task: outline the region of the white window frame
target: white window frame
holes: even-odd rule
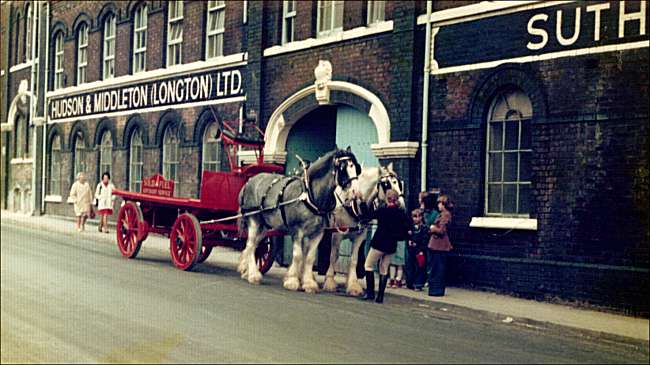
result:
[[[132,68],[134,74],[146,71],[146,63],[148,27],[148,14],[146,5],[142,5],[134,12],[133,51],[133,56],[132,60],[133,64]],[[143,45],[138,45],[138,39],[140,34],[143,34]]]
[[[49,161],[48,178],[48,182],[47,189],[48,195],[55,196],[61,196],[61,142],[62,138],[60,134],[56,133],[51,141]]]
[[[221,164],[221,141],[215,138],[216,133],[210,133],[211,129],[215,127],[219,128],[219,123],[213,120],[205,129],[204,134],[202,138],[202,155],[201,172],[208,170],[209,171],[219,171]],[[212,160],[208,158],[210,156],[208,152],[208,148],[216,148],[217,152],[216,156],[216,160]],[[214,164],[215,168],[213,169],[207,168]]]
[[[87,81],[87,65],[88,61],[87,57],[88,45],[88,25],[85,23],[81,23],[77,36],[77,85],[81,85]]]
[[[178,178],[178,169],[180,165],[179,160],[179,149],[180,141],[177,127],[167,127],[163,136],[162,157],[162,174],[165,179],[172,180],[174,181],[174,195],[176,195],[179,190],[180,185],[180,181]],[[172,165],[174,168],[174,172],[173,177],[170,173]]]
[[[367,4],[367,25],[369,26],[377,24],[385,21],[385,8],[386,2],[383,0],[369,0]],[[377,11],[381,8],[381,12]]]
[[[207,6],[206,40],[206,61],[218,57],[223,56],[223,51],[225,27],[225,9],[226,5],[224,0],[219,1],[208,1]],[[209,30],[212,17],[217,16],[219,12],[223,12],[223,17],[224,23],[220,29],[217,24],[217,29]],[[215,40],[215,54],[210,55],[210,43],[213,36]],[[222,42],[217,42],[220,38]],[[219,48],[216,47],[219,43]]]
[[[137,128],[131,135],[129,147],[129,187],[130,191],[139,192],[141,191],[143,168],[144,145],[143,143],[141,131]],[[139,153],[136,153],[135,149],[139,149]],[[138,160],[137,156],[141,156]]]
[[[506,94],[513,92],[513,90],[505,90],[497,95],[491,106],[488,114],[486,140],[485,162],[485,180],[484,193],[485,197],[484,214],[487,217],[499,217],[530,218],[530,212],[524,213],[519,213],[520,206],[519,191],[519,185],[529,185],[532,191],[532,180],[524,181],[520,180],[521,157],[521,153],[527,153],[532,155],[532,145],[525,149],[521,149],[522,122],[529,122],[529,127],[532,127],[532,115],[522,115],[519,112],[519,119],[493,119],[492,116],[494,109],[498,104],[500,98],[504,99],[507,105]],[[500,212],[490,212],[489,207],[490,201],[489,188],[491,184],[490,178],[490,152],[501,152],[501,174],[502,180],[492,184],[502,186],[501,195],[501,207]],[[506,153],[517,153],[517,176],[515,182],[504,182],[503,179],[505,167],[505,157]],[[503,201],[504,203],[503,188],[504,185],[516,185],[515,213],[503,213]],[[514,121],[518,121],[517,149],[506,149],[506,132],[505,123]],[[501,149],[491,150],[491,142],[490,138],[492,125],[498,123],[502,123],[501,139],[502,145]],[[522,91],[516,91],[521,93],[527,97]]]
[[[317,37],[320,38],[330,36],[343,31],[344,5],[344,1],[340,0],[318,0],[317,9]],[[331,15],[326,29],[324,24],[320,24],[324,21],[322,12],[322,10],[329,7],[330,13]],[[340,7],[341,15],[341,24],[339,25],[336,24],[336,13],[337,7]]]
[[[55,61],[54,70],[55,68],[54,77],[54,83],[53,87],[55,91],[56,90],[64,87],[64,44],[63,33],[59,32],[55,38]]]
[[[103,80],[109,79],[115,77],[115,67],[116,33],[116,16],[112,14],[105,19],[103,33],[104,38],[103,45],[103,67],[102,71],[103,75]]]
[[[32,29],[33,25],[32,22],[33,21],[32,14],[32,7],[30,3],[27,6],[26,12],[25,35],[25,53],[24,58],[26,62],[33,60],[31,56],[32,40]]]
[[[100,147],[100,154],[99,173],[102,174],[105,172],[109,172],[112,176],[112,155],[113,149],[112,136],[110,131],[106,130],[102,135]]]
[[[184,8],[182,0],[178,1],[168,1],[168,17],[167,40],[166,67],[173,66],[178,64],[182,64],[182,55],[183,33],[183,14]],[[177,38],[172,39],[173,34],[172,29],[175,27],[180,27],[180,32]],[[173,19],[171,16],[172,11],[176,6],[177,15]]]
[[[286,44],[294,41],[295,33],[295,21],[297,12],[296,11],[296,5],[297,5],[295,0],[283,0],[283,9],[282,32],[282,37],[281,44]],[[292,11],[287,10],[291,2],[292,6],[293,4]],[[287,30],[290,28],[290,31]]]

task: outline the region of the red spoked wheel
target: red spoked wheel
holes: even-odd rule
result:
[[[197,260],[197,263],[203,263],[208,258],[212,251],[213,247],[214,246],[209,246],[203,245],[202,248],[201,253]]]
[[[141,231],[146,230],[143,219],[142,213],[139,207],[133,202],[126,202],[119,210],[116,230],[117,244],[122,255],[128,258],[135,258],[140,250],[143,236],[147,235]]]
[[[264,274],[268,272],[272,266],[275,259],[276,252],[278,245],[273,237],[265,237],[259,244],[255,252],[255,256],[256,262],[261,273]]]
[[[198,221],[196,217],[189,213],[185,213],[177,217],[170,234],[170,249],[172,261],[176,267],[182,270],[190,270],[196,263],[202,251],[202,232]]]

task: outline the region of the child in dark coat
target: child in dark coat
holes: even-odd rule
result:
[[[407,288],[421,291],[426,281],[427,273],[426,257],[427,255],[427,247],[429,236],[427,227],[424,223],[424,218],[422,209],[414,209],[411,214],[413,223],[412,228],[408,231],[409,237],[407,251],[406,270],[407,268]]]

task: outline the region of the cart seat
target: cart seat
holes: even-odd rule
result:
[[[239,211],[239,206],[238,197],[241,189],[246,182],[247,178],[243,175],[226,172],[204,171],[202,175],[200,198],[200,204],[206,208],[231,211]]]

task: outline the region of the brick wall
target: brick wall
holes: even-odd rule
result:
[[[545,115],[534,122],[532,131],[533,209],[531,216],[538,221],[538,231],[499,230],[468,227],[471,218],[484,215],[485,121],[478,125],[472,112],[478,89],[499,70],[489,69],[440,75],[430,79],[430,128],[429,185],[440,188],[455,198],[457,205],[452,236],[455,251],[449,279],[456,285],[486,288],[534,298],[560,298],[622,308],[631,313],[647,315],[650,311],[641,294],[648,288],[647,271],[650,255],[648,200],[648,90],[649,82],[647,49],[562,58],[520,66],[537,83],[547,110],[532,112]]]

